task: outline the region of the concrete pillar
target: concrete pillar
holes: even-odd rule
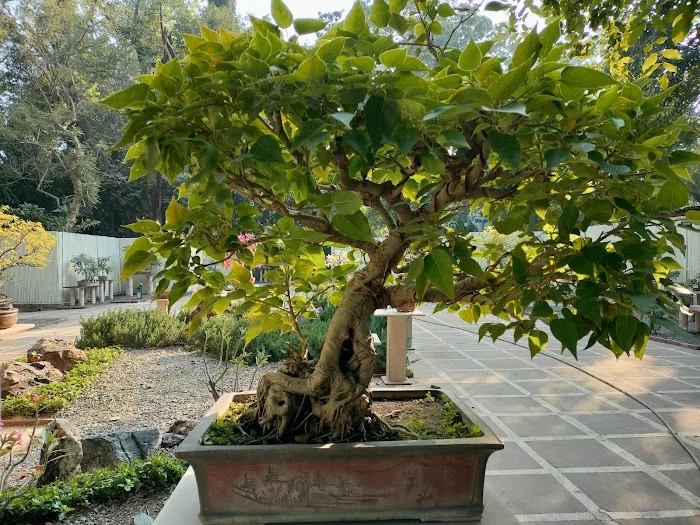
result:
[[[99,284],[99,302],[104,304],[105,300],[105,289],[107,285],[107,281],[100,281]]]
[[[387,344],[386,367],[386,375],[387,383],[392,384],[399,384],[407,382],[406,371],[406,353],[407,349],[406,344],[406,318],[399,316],[387,316]]]
[[[97,288],[98,287],[93,286],[91,287],[90,288],[90,295],[91,293],[90,300],[91,304],[96,304]]]
[[[114,282],[113,280],[109,280],[107,281],[109,289],[108,295],[109,299],[109,300],[113,300],[114,296]]]
[[[150,273],[146,275],[146,286],[145,293],[148,295],[152,295],[154,290],[154,280],[152,274],[151,275]]]
[[[75,289],[73,288],[69,288],[69,305],[70,307],[74,306],[75,303],[77,303]]]
[[[79,301],[79,305],[82,307],[86,306],[85,305],[85,288],[83,287],[79,287],[81,288],[78,288]]]
[[[133,297],[134,293],[133,281],[133,277],[129,277],[126,281],[126,296],[130,298]]]

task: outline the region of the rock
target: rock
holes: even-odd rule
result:
[[[40,361],[32,363],[12,362],[3,365],[2,370],[2,386],[1,390],[2,398],[9,395],[18,396],[39,385],[59,381],[63,379],[63,373],[48,362],[44,361]]]
[[[82,439],[83,455],[81,467],[83,471],[106,467],[115,467],[124,462],[130,463],[135,460],[149,458],[160,445],[162,440],[162,434],[157,428],[133,431],[126,431],[105,435],[88,436]]]
[[[161,448],[168,448],[168,449],[177,447],[186,437],[183,435],[171,433],[163,433],[163,436],[161,444]]]
[[[27,360],[31,363],[41,361],[48,361],[59,370],[64,373],[75,367],[78,363],[87,359],[86,353],[82,350],[76,348],[73,341],[64,339],[42,338],[30,348],[27,353]]]
[[[176,420],[170,427],[168,430],[168,433],[177,434],[184,436],[186,436],[194,429],[198,422],[193,420]]]
[[[41,454],[41,464],[45,465],[45,470],[38,480],[38,485],[42,486],[57,480],[65,481],[70,477],[80,473],[83,454],[79,429],[68,420],[63,418],[57,418],[46,427],[47,432],[55,432],[55,437],[58,446],[49,451],[45,442]]]

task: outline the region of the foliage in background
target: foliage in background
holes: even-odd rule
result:
[[[70,262],[75,272],[83,276],[84,280],[92,282],[97,280],[99,269],[96,259],[84,253],[81,253],[71,257]]]
[[[117,360],[123,353],[122,348],[95,348],[86,350],[87,360],[78,364],[64,375],[64,380],[38,386],[29,393],[18,396],[9,396],[1,401],[1,412],[3,418],[14,417],[30,417],[34,415],[37,405],[40,417],[46,417],[54,414],[71,403]]]
[[[55,244],[55,238],[50,234],[46,232],[40,223],[24,220],[8,212],[8,206],[0,206],[0,293],[2,290],[5,278],[5,273],[8,269],[26,266],[42,268],[46,265],[47,261],[46,257],[48,253]]]
[[[174,486],[183,475],[187,467],[186,463],[165,455],[155,455],[147,460],[136,460],[130,463],[123,463],[116,469],[100,469],[80,474],[64,482],[58,481],[42,487],[31,489],[11,502],[0,517],[0,524],[5,525],[36,523],[43,523],[48,520],[61,520],[74,511],[105,503],[124,500],[137,494],[145,496]],[[0,494],[0,501],[13,495],[11,489]]]
[[[116,346],[131,348],[160,347],[183,344],[186,338],[186,325],[165,312],[154,309],[139,309],[125,308],[110,310],[99,315],[81,319],[81,335],[76,344],[82,348]]]

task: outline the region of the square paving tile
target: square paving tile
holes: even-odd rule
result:
[[[586,508],[551,475],[528,475],[514,476],[487,476],[486,484],[500,496],[506,506],[515,514],[540,514],[586,512]]]
[[[569,479],[586,495],[605,511],[612,512],[640,512],[687,509],[694,509],[694,505],[643,472],[625,472],[621,473],[570,473],[564,475]]]
[[[654,409],[671,408],[680,408],[679,404],[667,400],[654,393],[647,393],[645,394],[635,394],[639,399]],[[619,393],[615,394],[604,394],[603,397],[630,410],[645,410],[646,408],[635,400],[624,394]]]
[[[487,396],[510,395],[523,396],[523,392],[519,390],[510,384],[504,381],[499,382],[469,383],[464,383],[460,386],[473,396]]]
[[[557,468],[596,467],[630,466],[630,463],[604,445],[595,440],[586,439],[584,440],[574,440],[529,442],[528,445],[552,465]]]
[[[601,435],[618,434],[638,434],[659,432],[659,430],[650,424],[640,420],[629,414],[578,414],[571,416],[579,421],[595,432]]]
[[[442,359],[464,359],[464,356],[460,353],[454,350],[446,349],[438,351],[432,350],[425,351],[422,349],[418,348],[418,352],[420,356],[433,360]]]
[[[510,380],[515,382],[535,380],[556,379],[558,378],[542,370],[534,368],[518,370],[500,370],[499,374]]]
[[[444,370],[484,370],[483,366],[472,360],[465,357],[462,357],[458,359],[441,359],[431,358],[430,360],[433,365]]]
[[[499,416],[500,421],[507,426],[516,434],[521,437],[575,436],[582,435],[585,433],[556,415],[534,415],[532,416]]]
[[[448,369],[447,374],[453,381],[458,382],[502,382],[502,379],[490,371],[484,370],[476,370],[468,371],[452,370]]]
[[[685,390],[692,390],[696,388],[676,379],[661,377],[656,378],[630,378],[626,381],[640,386],[644,388],[655,392]]]
[[[700,373],[697,372],[691,368],[680,365],[676,366],[672,366],[654,367],[653,370],[665,376],[679,378],[696,377],[700,377]]]
[[[526,397],[511,397],[507,398],[499,397],[486,397],[478,399],[478,403],[482,404],[485,408],[493,413],[550,413],[551,411],[533,399]]]
[[[696,356],[681,356],[669,358],[667,359],[675,364],[684,365],[694,367],[700,367],[700,355]]]
[[[697,387],[700,387],[700,377],[679,377],[678,379]]]
[[[585,379],[580,379],[572,378],[571,380],[577,384],[594,393],[599,394],[615,393],[619,393],[618,391],[611,387],[595,379],[588,377],[583,378]]]
[[[606,401],[604,397],[591,394],[584,394],[580,396],[548,396],[543,398],[544,401],[562,411],[565,412],[600,411],[615,411],[620,410]]]
[[[563,365],[559,367],[555,367],[547,368],[547,371],[551,372],[561,377],[572,379],[580,379],[578,380],[589,378],[584,373],[574,368],[568,367]]]
[[[676,432],[700,432],[700,412],[696,409],[694,410],[682,410],[675,412],[665,412],[662,414],[664,418]]]
[[[694,392],[669,392],[664,394],[665,396],[670,398],[677,402],[682,403],[689,406],[700,409],[700,390]]]
[[[692,470],[663,471],[663,474],[671,479],[696,496],[700,497],[700,475],[694,465]]]
[[[700,525],[700,514],[699,516],[665,518],[632,519],[615,520],[620,525]]]
[[[678,464],[689,463],[692,461],[685,450],[671,436],[657,437],[650,436],[648,437],[624,438],[616,438],[611,441],[647,464],[656,465]],[[700,481],[700,473],[696,472],[696,473]]]
[[[512,442],[507,442],[504,449],[491,455],[486,466],[488,470],[511,470],[534,469],[542,469],[542,466],[538,463],[516,443]]]
[[[492,370],[509,369],[534,368],[534,365],[528,362],[513,358],[498,359],[482,358],[478,360],[487,368]]]
[[[542,381],[522,381],[518,382],[518,385],[535,395],[569,394],[578,394],[583,393],[582,389],[577,387],[562,380],[552,379],[554,380]]]

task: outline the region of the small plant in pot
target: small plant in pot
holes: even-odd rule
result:
[[[11,278],[7,273],[8,269],[26,267],[44,268],[47,263],[47,254],[55,244],[55,238],[45,231],[41,223],[24,220],[10,213],[10,208],[6,206],[0,206],[0,330],[10,328],[18,322],[18,309],[13,307],[12,298],[6,296],[3,292],[5,283]]]
[[[231,310],[247,319],[246,343],[265,332],[295,333],[289,359],[279,370],[263,375],[253,396],[223,396],[177,451],[196,471],[203,523],[246,523],[420,518],[425,520],[478,519],[483,509],[483,486],[487,457],[502,446],[497,437],[449,392],[397,389],[387,393],[370,389],[376,357],[369,324],[374,311],[389,306],[406,310],[424,301],[479,326],[479,335],[497,339],[509,330],[527,340],[532,358],[546,347],[550,336],[537,325],[545,322],[562,348],[576,355],[581,340],[642,358],[650,327],[639,319],[651,302],[670,312],[676,299],[662,289],[674,264],[666,255],[683,240],[672,221],[661,222],[649,241],[640,225],[670,208],[683,207],[675,176],[660,184],[668,166],[694,164],[700,156],[671,150],[676,131],[671,124],[651,155],[646,147],[635,148],[662,99],[625,95],[631,88],[596,69],[568,65],[561,57],[559,20],[524,36],[507,64],[490,52],[493,40],[456,47],[436,45],[430,32],[454,11],[433,0],[399,4],[401,23],[386,27],[390,18],[386,1],[374,0],[370,19],[357,1],[344,19],[308,48],[283,38],[281,30],[294,22],[283,2],[275,0],[274,23],[253,19],[253,29],[237,35],[203,29],[183,58],[158,67],[152,79],[106,98],[105,104],[128,110],[129,125],[120,145],[131,144],[132,178],[144,177],[155,167],[173,182],[184,172],[187,178],[167,208],[164,225],[147,219],[128,226],[142,235],[130,248],[121,276],[126,279],[161,257],[165,267],[159,274],[171,306],[193,286],[200,286],[184,307],[194,309],[190,329],[196,329],[204,318]],[[388,396],[410,403],[431,393],[462,428],[480,427],[481,432],[424,438],[419,426],[382,416],[377,406]],[[453,211],[482,205],[499,235],[519,234],[507,251],[477,250],[474,239],[446,226]],[[319,355],[311,357],[299,321],[316,316],[315,300],[327,293],[336,308]],[[348,263],[327,268],[323,246],[350,247]],[[269,265],[265,283],[253,286],[248,266]],[[421,59],[400,45],[407,41],[423,42],[429,52]],[[296,20],[297,31],[321,32],[324,21]],[[373,231],[367,217],[371,209],[386,227]],[[587,236],[590,224],[603,225],[610,233]],[[238,237],[244,231],[256,242],[254,252]],[[228,438],[208,446],[215,427]],[[281,216],[272,223],[261,210]],[[216,265],[228,260],[225,274]]]
[[[105,281],[109,279],[109,275],[111,271],[110,256],[106,256],[104,257],[97,257],[95,261],[95,267],[96,265],[98,279],[101,281]]]
[[[77,281],[78,286],[98,286],[99,283],[97,279],[99,271],[96,260],[84,253],[72,257],[70,261],[76,273],[83,276],[83,279]]]

